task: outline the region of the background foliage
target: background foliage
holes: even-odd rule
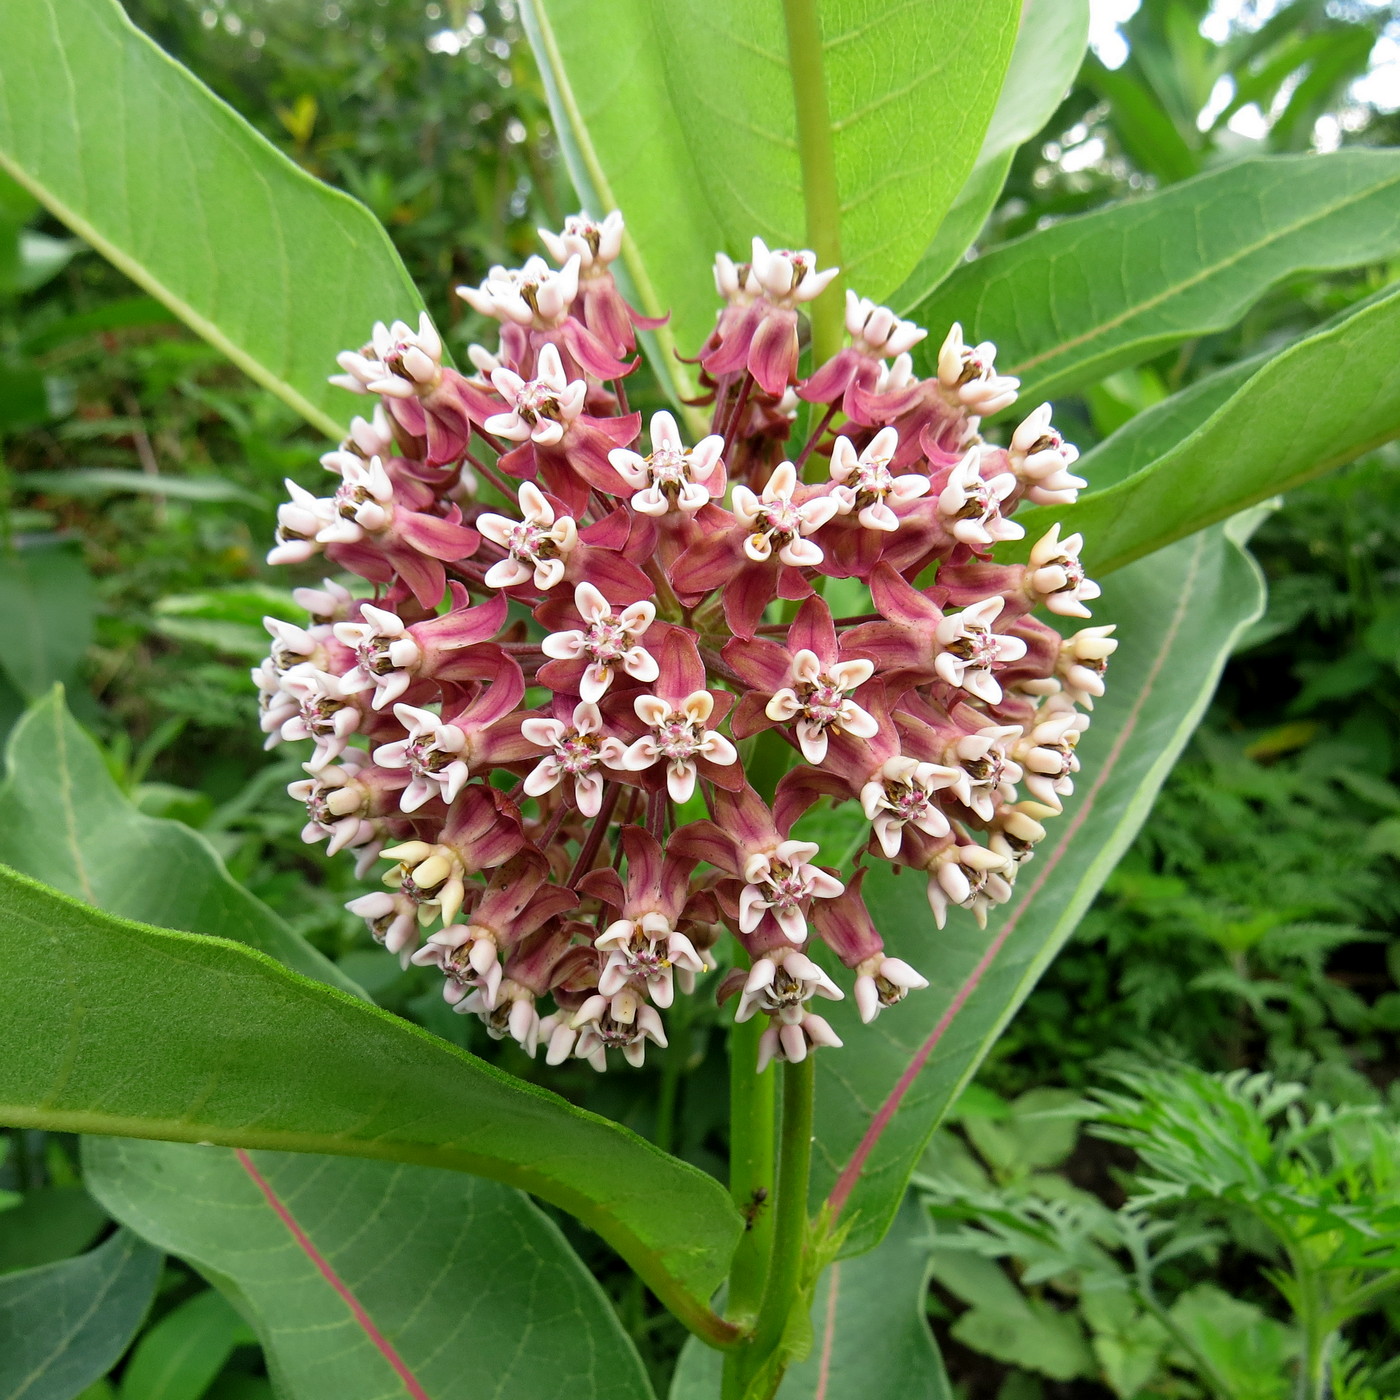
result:
[[[1300,1231],[1298,1200],[1266,1219],[1203,1157],[1175,1163],[1182,1193],[1156,1200],[1152,1139],[1173,1112],[1245,1114],[1275,1181],[1285,1179],[1281,1123],[1265,1088],[1239,1085],[1204,1109],[1202,1071],[1267,1070],[1327,1129],[1304,1186],[1336,1209],[1342,1167],[1365,1175],[1371,1209],[1393,1212],[1400,1069],[1400,756],[1395,678],[1400,662],[1400,455],[1392,446],[1291,495],[1259,527],[1252,546],[1271,584],[1268,612],[1238,644],[1212,708],[1139,838],[924,1157],[918,1183],[935,1220],[908,1205],[895,1239],[937,1230],[929,1309],[953,1382],[968,1399],[1283,1393],[1269,1382],[1306,1341],[1307,1320],[1281,1279],[1303,1276],[1286,1243]],[[0,553],[0,606],[46,625],[15,629],[0,659],[0,724],[59,682],[100,743],[114,801],[193,826],[256,896],[384,1005],[530,1079],[536,1067],[445,1011],[429,976],[399,971],[343,912],[349,872],[298,841],[298,812],[282,795],[295,763],[259,753],[246,667],[266,650],[260,616],[293,609],[260,561],[282,476],[315,485],[320,439],[10,186],[0,189],[0,392],[5,548]],[[541,88],[513,4],[140,0],[127,6],[135,20],[308,171],[358,196],[381,220],[457,349],[475,334],[449,287],[533,250],[533,228],[572,210]],[[1354,86],[1398,23],[1386,7],[1357,0],[1264,5],[1148,0],[1120,28],[1126,51],[1091,56],[1040,136],[1020,149],[978,244],[983,252],[1054,219],[1220,168],[1246,155],[1396,144],[1400,123]],[[0,1270],[41,1269],[0,1283],[0,1331],[54,1305],[78,1268],[120,1276],[136,1306],[82,1346],[95,1396],[252,1398],[269,1394],[268,1366],[309,1364],[249,1330],[189,1268],[148,1251],[108,1227],[98,1153],[88,1194],[71,1137],[12,1131],[0,1176]],[[1249,351],[1280,346],[1364,300],[1400,272],[1392,253],[1354,271],[1289,275],[1238,320],[1065,398],[1056,408],[1086,449],[1150,405]],[[563,1069],[550,1082],[704,1169],[722,1163],[724,1060],[708,1015],[678,1026],[645,1086]],[[542,1251],[561,1229],[596,1273],[663,1392],[683,1335],[598,1241],[562,1217],[514,1219],[504,1193],[457,1185],[496,1231],[524,1230]],[[1329,1364],[1335,1394],[1357,1400],[1400,1393],[1388,1330],[1400,1325],[1393,1294],[1376,1293]],[[1188,1068],[1107,1078],[1131,1056]],[[1305,1263],[1327,1278],[1364,1276],[1364,1261]],[[345,1188],[374,1198],[376,1167],[363,1163]],[[575,1308],[604,1306],[578,1278]]]

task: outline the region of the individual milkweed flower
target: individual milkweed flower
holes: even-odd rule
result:
[[[950,472],[938,499],[938,509],[950,534],[961,543],[982,551],[1004,540],[1021,539],[1025,533],[1023,527],[1002,515],[1002,505],[1017,488],[1017,479],[1011,472],[1003,472],[984,479],[981,467],[982,449],[974,446]]]
[[[631,491],[630,508],[647,516],[662,517],[673,513],[688,517],[725,493],[725,471],[720,458],[724,442],[723,435],[711,434],[687,450],[675,420],[669,412],[660,411],[652,415],[650,431],[653,452],[645,457],[630,449],[613,449],[608,460]]]
[[[825,761],[830,734],[847,732],[862,738],[874,737],[878,722],[852,697],[872,676],[876,666],[868,658],[851,655],[839,642],[828,606],[817,596],[804,601],[788,631],[785,647],[764,638],[730,640],[723,650],[724,659],[753,690],[741,700],[734,719],[734,734],[743,739],[763,726],[758,714],[771,723],[792,724],[803,756],[810,763],[820,765]]]
[[[1027,808],[1035,808],[1032,803],[998,807],[988,830],[988,848],[1005,857],[1008,863],[1003,872],[1005,878],[1012,883],[1020,865],[1031,859],[1036,845],[1046,837],[1046,829]]]
[[[784,461],[775,470],[761,492],[756,494],[745,486],[735,486],[732,497],[734,516],[746,529],[743,547],[745,554],[754,562],[765,562],[775,554],[785,564],[795,567],[819,564],[823,558],[821,548],[806,538],[827,522],[839,510],[840,502],[831,495],[812,496],[802,502],[797,499],[798,482],[795,466]]]
[[[959,770],[959,778],[950,785],[950,790],[964,806],[984,820],[991,820],[997,804],[1014,800],[1015,786],[1021,779],[1022,769],[1010,756],[1009,747],[1022,733],[1020,725],[987,725],[951,738],[945,753],[947,764]]]
[[[358,663],[342,677],[346,688],[373,689],[372,708],[380,711],[403,695],[421,677],[447,683],[475,678],[497,666],[499,653],[481,646],[499,632],[507,617],[507,599],[501,594],[473,608],[469,593],[461,584],[451,584],[452,609],[442,615],[408,625],[394,612],[365,603],[359,605],[359,619],[334,624],[335,639],[354,653]]]
[[[331,579],[324,579],[319,588],[304,587],[293,589],[292,594],[294,602],[308,612],[313,626],[331,626],[350,617],[356,601],[347,588]]]
[[[491,375],[493,385],[509,406],[509,411],[489,417],[484,425],[487,432],[517,442],[531,441],[543,446],[554,446],[562,440],[569,425],[575,421],[583,410],[587,384],[581,379],[569,382],[557,349],[548,343],[540,351],[533,380],[527,381],[507,367],[498,368]]]
[[[624,766],[625,749],[620,739],[604,732],[603,718],[596,704],[582,701],[573,706],[570,723],[558,718],[527,718],[521,722],[521,734],[531,744],[548,752],[525,778],[522,790],[529,796],[540,797],[571,777],[575,803],[584,817],[596,817],[600,808],[604,781],[599,768],[617,769]]]
[[[1007,453],[1008,465],[1032,503],[1051,506],[1072,504],[1088,482],[1068,472],[1079,456],[1077,448],[1067,442],[1051,425],[1052,410],[1050,404],[1041,404],[1015,429]]]
[[[1094,701],[1105,694],[1104,677],[1110,656],[1117,650],[1118,642],[1112,635],[1115,625],[1084,628],[1063,641],[1056,662],[1056,672],[1063,682],[1066,696],[1089,711],[1093,709]]]
[[[417,941],[419,925],[418,906],[409,896],[398,892],[374,891],[347,902],[346,909],[364,919],[372,936],[391,953],[401,953]]]
[[[812,251],[770,250],[761,238],[753,238],[751,263],[740,270],[726,259],[716,262],[716,283],[725,294],[732,284],[735,296],[745,300],[735,318],[721,323],[713,344],[702,353],[701,363],[709,374],[719,379],[747,368],[764,393],[777,398],[796,377],[799,354],[797,305],[818,297],[838,274],[840,269],[817,270]]]
[[[680,805],[690,799],[700,774],[725,787],[743,782],[734,745],[715,728],[733,701],[729,695],[704,689],[705,669],[689,636],[680,628],[668,627],[657,651],[658,677],[652,693],[636,696],[632,703],[635,717],[647,731],[628,745],[622,764],[628,772],[641,773],[659,764],[664,766],[666,788],[671,799]]]
[[[1061,541],[1057,523],[1032,547],[1027,574],[1027,586],[1032,597],[1058,615],[1087,618],[1092,615],[1084,603],[1102,595],[1099,585],[1086,577],[1079,555],[1083,545],[1082,536],[1076,533]]]
[[[954,322],[940,349],[937,364],[939,383],[948,391],[971,413],[981,417],[995,413],[1015,402],[1020,380],[1012,377],[997,375],[994,370],[996,346],[988,340],[970,348],[964,343],[960,324]]]
[[[844,993],[811,958],[797,949],[784,947],[757,959],[745,978],[735,1021],[744,1022],[759,1012],[795,1022],[803,1006],[816,995],[832,1000],[843,1000]]]
[[[663,850],[657,840],[639,827],[629,825],[621,831],[620,842],[628,864],[625,880],[612,869],[593,870],[580,884],[581,891],[604,902],[619,914],[595,940],[595,948],[607,958],[598,980],[598,991],[609,998],[630,984],[642,989],[658,1007],[671,1006],[677,974],[686,990],[692,990],[695,976],[704,970],[705,962],[680,925],[700,913],[709,913],[709,897],[702,892],[690,893],[689,880],[697,860],[683,851]]]
[[[895,428],[887,427],[878,433],[858,456],[849,438],[840,435],[833,446],[830,473],[834,486],[830,495],[838,502],[837,514],[855,513],[860,524],[867,529],[893,532],[899,528],[900,518],[891,506],[907,504],[926,494],[930,484],[928,478],[916,473],[893,475],[889,465],[898,446],[899,436]]]
[[[561,270],[555,271],[538,255],[529,258],[521,269],[515,270],[498,265],[491,268],[480,287],[457,286],[457,295],[480,314],[491,319],[539,329],[552,329],[562,325],[578,292],[581,258],[575,251],[564,261]]]
[[[1023,769],[1025,787],[1032,798],[1056,814],[1062,810],[1061,798],[1073,793],[1072,775],[1078,771],[1079,765],[1075,750],[1089,717],[1077,713],[1072,706],[1058,707],[1049,702],[1042,706],[1013,749],[1013,756]]]
[[[860,789],[859,797],[862,808],[885,855],[891,859],[901,852],[905,825],[911,824],[934,838],[946,836],[950,829],[949,821],[940,804],[937,794],[959,782],[959,773],[949,766],[920,761],[904,754],[885,760],[878,770]]]
[[[945,927],[948,907],[957,905],[971,912],[981,928],[985,926],[990,909],[1010,899],[1012,890],[1008,875],[1014,871],[1014,863],[1002,854],[956,833],[940,840],[917,839],[904,852],[905,862],[928,874],[927,897],[938,928]]]
[[[267,562],[271,565],[304,563],[321,551],[322,544],[318,537],[334,521],[335,503],[328,498],[318,498],[289,478],[284,482],[291,499],[278,506],[274,546],[267,556]]]
[[[872,598],[885,621],[862,624],[846,633],[846,646],[861,648],[881,665],[919,675],[931,675],[993,706],[1003,697],[995,672],[1025,656],[1027,643],[1021,638],[992,630],[1006,603],[1002,595],[987,597],[958,611],[945,614],[928,595],[916,589],[883,561],[871,577]]]
[[[598,588],[584,581],[574,588],[574,604],[581,626],[553,631],[540,643],[544,654],[560,664],[541,669],[540,680],[556,690],[575,691],[585,703],[600,701],[619,672],[644,685],[656,680],[659,673],[657,662],[640,642],[657,615],[654,604],[642,599],[617,611]],[[550,615],[557,619],[560,610],[554,610]]]
[[[855,972],[854,998],[861,1020],[868,1025],[884,1009],[902,1000],[910,991],[926,988],[929,982],[907,963],[884,952],[884,943],[861,897],[861,889],[868,867],[861,867],[842,895],[813,907],[813,922],[816,930],[845,966]]]
[[[389,769],[407,769],[411,777],[400,798],[401,811],[411,814],[438,796],[444,803],[453,803],[472,773],[533,755],[533,746],[508,719],[523,697],[526,687],[519,667],[506,656],[495,661],[487,683],[470,701],[447,716],[400,703],[394,705],[394,716],[408,730],[408,738],[378,746],[374,751],[374,762]]]
[[[495,870],[464,923],[453,924],[432,934],[410,960],[419,966],[437,966],[444,976],[443,997],[454,1007],[477,988],[488,1012],[495,1009],[503,980],[502,952],[520,944],[553,919],[575,907],[579,899],[573,891],[541,880],[543,863],[538,855],[526,852]]]
[[[339,763],[316,770],[305,764],[309,777],[287,785],[288,795],[306,806],[308,819],[300,838],[307,844],[327,840],[327,855],[335,855],[341,850],[364,846],[379,837],[381,824],[372,819],[386,813],[401,783],[394,774],[375,768],[362,750],[346,748]]]
[[[437,385],[442,373],[442,342],[427,312],[421,312],[417,331],[404,322],[375,323],[370,342],[359,351],[345,351],[336,356],[343,373],[329,379],[332,384],[356,393],[375,393],[391,398],[412,398]]]
[[[586,999],[568,1021],[568,1029],[577,1035],[574,1055],[590,1062],[596,1071],[606,1071],[606,1051],[621,1050],[628,1064],[639,1068],[644,1062],[646,1041],[650,1041],[663,1048],[668,1044],[660,1015],[629,986],[608,997],[600,992]],[[555,1045],[552,1041],[550,1055],[555,1055]]]
[[[317,749],[306,768],[317,773],[344,752],[351,736],[361,728],[364,717],[360,710],[356,691],[346,688],[341,677],[305,665],[288,672],[283,679],[283,688],[296,703],[296,711],[283,723],[280,733],[281,740],[292,742],[308,738],[314,740]]]
[[[605,268],[620,255],[625,224],[619,211],[612,211],[600,222],[581,212],[566,218],[560,234],[541,228],[537,232],[554,260],[562,266],[575,256],[579,258],[580,274],[585,277],[596,270]]]
[[[556,586],[564,577],[567,558],[577,544],[578,532],[574,518],[558,515],[538,487],[527,481],[518,490],[518,504],[523,520],[517,521],[492,513],[483,513],[476,518],[476,526],[483,537],[506,551],[506,557],[492,565],[485,574],[485,585],[491,588],[508,588],[532,582],[535,588],[546,591]]]
[[[831,403],[841,400],[847,417],[857,417],[860,391],[876,391],[880,383],[884,358],[902,355],[927,336],[927,331],[912,322],[900,319],[886,307],[880,306],[848,289],[846,293],[845,325],[850,343],[814,372],[799,389],[799,396],[808,402]]]

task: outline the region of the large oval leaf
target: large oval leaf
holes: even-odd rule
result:
[[[865,294],[881,299],[907,277],[972,170],[996,102],[1015,36],[1020,0],[822,0],[784,6],[776,0],[613,0],[604,23],[597,8],[579,0],[530,0],[527,21],[580,192],[621,209],[637,239],[627,258],[637,290],[653,314],[671,310],[675,340],[692,355],[713,326],[716,306],[707,269],[716,249],[745,256],[755,233],[777,247],[800,244],[812,225],[805,201],[794,82],[805,98],[824,95],[830,135],[827,170],[835,191],[821,215],[833,226],[847,280]],[[809,68],[790,59],[788,22],[814,25],[821,58]]]
[[[423,1167],[306,1155],[91,1137],[84,1142],[85,1180],[112,1213],[147,1239],[188,1261],[216,1282],[253,1323],[280,1393],[292,1400],[385,1400],[471,1400],[488,1393],[520,1400],[640,1400],[651,1393],[643,1366],[604,1294],[555,1226],[521,1194],[496,1183]]]
[[[360,203],[307,175],[131,24],[115,0],[28,0],[0,6],[0,164],[62,221],[249,374],[334,438],[341,436],[349,398],[325,383],[338,351],[363,343],[374,321],[417,314],[422,302],[380,223]]]
[[[1029,404],[1083,386],[1122,365],[1141,361],[1184,339],[1231,326],[1268,287],[1295,273],[1351,267],[1390,257],[1400,250],[1400,152],[1352,149],[1326,155],[1261,158],[1242,162],[1155,193],[1040,230],[981,257],[947,279],[914,315],[934,332],[919,350],[926,373],[947,325],[958,319],[971,340],[991,339],[999,345],[997,369],[1023,379],[1022,402]]]
[[[737,1212],[719,1183],[620,1127],[488,1065],[418,1028],[334,988],[295,975],[259,952],[227,940],[147,927],[100,912],[0,866],[0,961],[6,969],[6,1014],[0,1026],[0,1123],[24,1127],[347,1155],[445,1167],[515,1184],[569,1211],[607,1239],[678,1316],[702,1326],[742,1225]]]
[[[1085,462],[1115,478],[1114,484],[1082,496],[1073,507],[1029,510],[1023,517],[1029,541],[1035,539],[1054,522],[1085,535],[1085,557],[1092,570],[1104,574],[1249,506],[1350,461],[1400,433],[1400,290],[1374,301],[1262,363],[1254,360],[1201,382],[1179,408],[1170,399],[1140,425],[1127,424],[1121,449],[1110,439]],[[1121,474],[1127,460],[1137,463],[1136,470]],[[1191,430],[1174,437],[1188,422]]]
[[[228,937],[261,950],[299,973],[363,995],[350,979],[230,876],[218,855],[202,836],[178,822],[148,817],[135,808],[114,781],[96,745],[68,713],[57,688],[32,707],[12,732],[6,751],[6,781],[0,787],[0,809],[7,815],[0,829],[0,862],[112,913],[165,927]]]
[[[93,1251],[76,1258],[0,1278],[0,1394],[12,1400],[72,1400],[115,1365],[143,1321],[155,1292],[162,1263],[160,1254],[123,1229]]]
[[[967,915],[957,914],[941,934],[933,928],[921,875],[876,870],[865,887],[870,905],[892,951],[921,970],[933,984],[863,1028],[846,1002],[829,1012],[848,1049],[818,1058],[817,1140],[814,1161],[814,1204],[825,1197],[838,1222],[849,1223],[848,1253],[870,1248],[883,1235],[931,1131],[1074,927],[1151,808],[1152,800],[1207,704],[1234,640],[1262,608],[1263,590],[1258,568],[1224,527],[1215,527],[1109,579],[1095,617],[1116,622],[1121,645],[1110,670],[1108,696],[1096,704],[1092,726],[1080,746],[1084,780],[1032,862],[1022,870],[1015,901],[982,932]]]

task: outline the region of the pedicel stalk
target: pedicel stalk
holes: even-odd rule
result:
[[[600,1072],[667,1043],[664,1012],[720,965],[717,999],[733,1000],[734,1192],[755,1226],[755,1199],[772,1208],[741,1248],[730,1287],[726,1394],[771,1394],[783,1374],[785,1322],[810,1291],[820,1250],[807,1218],[813,1051],[842,1045],[816,1006],[851,993],[866,1023],[925,985],[940,945],[931,927],[923,971],[889,955],[860,895],[869,860],[922,872],[936,929],[955,905],[985,924],[989,908],[1013,899],[1017,875],[1072,789],[1076,752],[1116,643],[1106,625],[1064,636],[1035,613],[1085,619],[1099,591],[1080,566],[1080,538],[1049,530],[1022,563],[997,563],[996,546],[1021,539],[1018,504],[1069,505],[1084,484],[1042,404],[998,446],[982,438],[980,420],[1013,404],[1019,383],[995,371],[995,347],[947,331],[932,379],[916,378],[909,352],[928,332],[848,291],[844,346],[802,376],[802,309],[836,277],[807,251],[771,250],[755,237],[749,263],[716,257],[719,319],[698,357],[711,433],[688,444],[671,413],[629,413],[624,382],[638,369],[636,330],[654,327],[623,300],[611,271],[624,231],[615,212],[542,235],[556,267],[537,257],[458,293],[502,328],[495,348],[470,347],[471,375],[446,366],[434,325],[378,324],[362,349],[342,353],[336,383],[377,403],[322,460],[337,488],[321,498],[290,484],[270,561],[302,564],[316,556],[369,584],[370,597],[334,581],[295,594],[310,615],[304,628],[271,619],[272,655],[254,671],[268,744],[312,740],[305,777],[288,789],[308,809],[304,840],[353,853],[364,876],[385,860],[379,887],[349,904],[391,954],[441,971],[446,1002],[554,1065],[579,1057]],[[869,835],[850,872],[794,830],[816,803],[859,803]],[[786,1062],[781,1151],[773,1161],[775,1094],[761,1085],[770,1061]],[[857,580],[863,602],[836,616],[823,595],[829,580]],[[852,977],[845,989],[812,953],[819,942]],[[814,428],[793,441],[801,404]]]

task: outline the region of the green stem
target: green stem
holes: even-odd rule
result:
[[[730,1151],[730,1189],[733,1200],[750,1225],[739,1241],[728,1280],[727,1312],[730,1319],[746,1326],[756,1318],[763,1293],[773,1235],[773,1204],[775,1152],[776,1074],[770,1070],[760,1076],[755,1073],[758,1044],[766,1018],[756,1017],[732,1027],[729,1038],[731,1098]]]
[[[840,209],[833,136],[824,71],[822,38],[817,0],[783,0],[791,81],[794,95],[798,145],[806,220],[806,238],[821,268],[840,265]],[[843,322],[841,278],[837,278],[809,307],[812,325],[813,363],[821,363],[841,349]]]
[[[751,1349],[761,1365],[778,1349],[795,1303],[800,1295],[809,1224],[808,1195],[813,1138],[815,1089],[815,1057],[810,1053],[803,1061],[784,1065],[781,1147],[774,1214],[775,1219],[772,1257]]]

